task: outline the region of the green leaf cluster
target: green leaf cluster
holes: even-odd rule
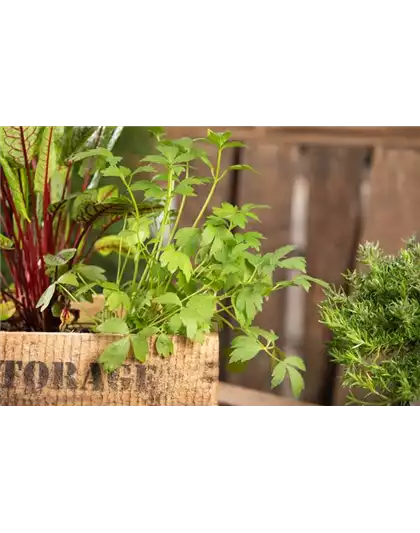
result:
[[[344,367],[343,384],[350,388],[349,402],[359,404],[394,405],[405,405],[418,400],[420,395],[420,246],[416,239],[412,237],[397,255],[386,255],[378,244],[368,243],[360,247],[358,259],[361,265],[359,270],[344,275],[349,290],[331,288],[327,291],[325,300],[320,306],[321,320],[333,333],[330,351],[333,360]]]

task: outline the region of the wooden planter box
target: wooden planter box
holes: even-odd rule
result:
[[[217,404],[218,360],[218,336],[214,334],[208,335],[202,345],[177,337],[173,338],[175,353],[165,360],[157,354],[151,338],[148,361],[143,365],[131,357],[121,368],[111,374],[105,374],[97,361],[104,348],[119,337],[112,335],[69,333],[28,333],[0,332],[0,405],[28,405],[59,406],[68,405],[89,406],[126,405],[130,406],[181,405],[191,405],[212,406]]]

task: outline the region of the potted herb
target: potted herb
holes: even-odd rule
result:
[[[322,321],[332,332],[334,336],[331,345],[331,355],[334,361],[343,366],[344,372],[343,384],[350,389],[349,402],[354,404],[369,405],[407,405],[420,399],[420,244],[412,238],[396,256],[386,255],[377,244],[367,244],[360,247],[358,258],[363,268],[345,276],[349,289],[348,294],[342,289],[331,288],[327,293],[326,300],[320,305]]]
[[[45,385],[36,389],[35,370],[24,368],[21,386],[27,393],[14,386],[8,397],[15,401],[23,394],[26,400],[46,403],[168,405],[215,405],[218,369],[218,329],[226,326],[238,332],[232,344],[230,359],[232,363],[245,363],[263,351],[273,360],[273,387],[278,386],[288,375],[296,397],[302,391],[304,363],[299,357],[287,356],[276,345],[277,335],[253,326],[254,319],[271,293],[289,285],[296,285],[308,290],[313,279],[305,273],[305,260],[300,257],[289,257],[294,247],[288,246],[264,255],[259,252],[263,234],[246,231],[247,221],[258,220],[257,210],[265,206],[247,204],[240,207],[225,203],[207,215],[207,209],[220,182],[235,168],[253,169],[244,165],[221,168],[222,153],[240,144],[230,140],[230,133],[214,133],[210,129],[206,139],[168,141],[160,129],[156,127],[157,153],[143,158],[139,167],[133,171],[121,165],[121,159],[103,148],[75,154],[69,159],[72,163],[96,158],[98,181],[118,176],[127,194],[103,203],[89,198],[78,220],[86,227],[103,214],[122,217],[123,229],[116,235],[107,235],[97,240],[94,247],[98,253],[118,255],[118,271],[115,279],[107,280],[102,271],[93,276],[84,275],[84,265],[80,251],[80,235],[72,250],[41,256],[45,265],[42,270],[50,281],[36,305],[44,313],[59,301],[65,310],[103,292],[104,302],[91,327],[92,334],[79,333],[77,321],[61,318],[61,332],[49,338],[45,335],[25,341],[27,334],[20,334],[19,340],[7,338],[12,333],[1,333],[8,359],[31,362],[30,349],[26,350],[25,342],[36,344],[34,350],[41,363],[38,382]],[[180,223],[186,202],[204,184],[209,185],[209,191],[192,227],[181,227]],[[279,268],[298,270],[300,274],[290,281],[273,282],[273,273]],[[193,164],[198,158],[208,166],[208,176],[196,175]],[[202,143],[217,146],[217,161],[210,161]],[[63,202],[63,209],[74,210],[74,203],[85,205],[78,195]],[[128,270],[131,279],[125,283],[122,278]],[[22,343],[22,356],[16,348],[18,342]]]

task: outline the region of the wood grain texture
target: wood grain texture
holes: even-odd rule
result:
[[[286,143],[297,144],[352,147],[353,146],[366,147],[383,146],[393,148],[420,148],[420,127],[279,127],[249,126],[223,127],[217,126],[210,128],[216,131],[231,130],[236,140],[248,141],[257,140],[270,144]],[[170,127],[166,128],[170,134],[179,137],[185,136],[202,137],[206,135],[207,127]]]
[[[372,172],[369,204],[362,241],[379,242],[387,254],[395,254],[403,245],[403,241],[419,231],[420,227],[420,152],[412,150],[377,149],[374,154]]]
[[[226,383],[219,383],[218,399],[219,405],[228,406],[310,406],[315,406],[307,402],[303,402],[290,398],[250,389],[243,387]]]
[[[120,336],[72,333],[18,333],[0,332],[0,405],[57,406],[87,405],[102,406],[111,405],[144,406],[197,405],[208,406],[217,405],[218,357],[218,335],[212,334],[207,336],[203,344],[193,343],[179,337],[173,337],[174,355],[164,359],[158,355],[152,339],[149,344],[149,355],[146,364],[140,364],[131,357],[114,373],[105,375],[97,362],[103,350]]]
[[[310,183],[308,243],[306,253],[309,274],[330,283],[341,285],[343,272],[352,267],[359,237],[361,208],[360,196],[361,184],[365,166],[366,150],[356,148],[340,148],[314,147],[307,150],[302,162],[304,172]],[[319,323],[319,303],[324,299],[323,290],[319,285],[314,285],[307,297],[304,346],[303,351],[306,362],[305,389],[303,396],[304,400],[320,404],[329,403],[329,389],[333,386],[332,377],[337,369],[329,363],[326,343],[330,337],[328,330]]]

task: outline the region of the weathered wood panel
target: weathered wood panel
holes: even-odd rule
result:
[[[262,210],[258,213],[262,224],[254,223],[249,225],[249,230],[259,231],[267,238],[263,243],[262,252],[272,251],[290,242],[290,204],[295,162],[293,147],[286,145],[279,146],[250,143],[245,153],[244,163],[250,164],[258,171],[259,175],[248,172],[244,172],[241,176],[237,201],[239,205],[250,203],[268,205],[272,208]],[[246,370],[241,373],[230,373],[227,378],[229,382],[264,391],[271,391],[271,359],[263,352],[249,363]],[[275,294],[265,303],[263,312],[256,316],[256,324],[265,329],[273,329],[279,336],[279,343],[284,346],[283,328],[284,320],[285,291],[280,291]],[[283,272],[278,275],[278,281],[282,278],[287,273]]]
[[[379,242],[386,252],[392,254],[397,252],[403,245],[403,241],[420,230],[420,152],[413,150],[376,149],[374,155],[372,169],[370,196],[367,217],[362,241]]]
[[[311,406],[315,405],[305,402],[301,402],[291,398],[276,395],[250,389],[226,383],[219,383],[218,388],[218,401],[219,405],[228,406]]]
[[[308,148],[303,159],[303,171],[310,183],[310,195],[308,241],[306,253],[309,274],[313,276],[337,285],[342,284],[342,273],[352,266],[359,237],[361,207],[360,198],[361,183],[365,166],[366,150],[356,148],[315,147]],[[330,402],[329,393],[332,387],[337,368],[329,363],[326,344],[330,337],[327,329],[319,323],[319,312],[318,305],[324,298],[323,289],[315,284],[307,296],[305,338],[303,351],[307,367],[303,400],[326,405]]]

